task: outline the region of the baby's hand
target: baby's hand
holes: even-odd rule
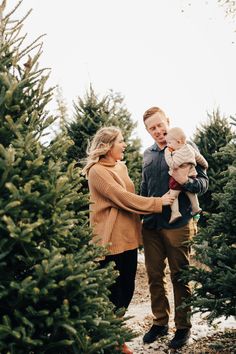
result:
[[[175,151],[172,147],[168,147],[168,150],[171,152]]]

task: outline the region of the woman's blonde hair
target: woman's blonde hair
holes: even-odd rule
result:
[[[86,175],[87,178],[89,170],[89,169],[103,157],[106,155],[113,145],[116,139],[121,132],[122,131],[118,128],[113,126],[109,127],[103,127],[98,130],[94,136],[91,142],[88,146],[87,151],[87,157],[85,160],[85,165],[82,171],[82,174]]]

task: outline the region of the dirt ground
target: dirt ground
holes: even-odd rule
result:
[[[128,345],[134,350],[134,354],[162,354],[166,353],[199,354],[236,354],[236,322],[234,318],[224,319],[210,327],[208,325],[206,320],[199,314],[194,314],[192,321],[193,326],[191,331],[192,335],[189,344],[177,351],[171,350],[168,346],[169,341],[173,337],[175,329],[174,328],[173,313],[171,313],[169,327],[170,325],[169,335],[150,344],[143,344],[142,338],[144,334],[151,326],[153,317],[151,312],[149,290],[143,255],[141,254],[139,258],[138,268],[136,280],[136,287],[134,296],[126,316],[133,316],[127,322],[128,327],[132,328],[139,335]],[[167,274],[170,306],[173,310],[173,294],[169,274]]]

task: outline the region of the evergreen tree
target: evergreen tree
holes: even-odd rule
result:
[[[57,108],[59,116],[60,122],[60,127],[63,131],[65,129],[66,123],[69,119],[68,110],[66,102],[63,96],[63,92],[61,87],[58,86],[57,88],[56,97]]]
[[[139,138],[131,139],[131,143],[130,144],[128,139],[128,145],[125,151],[125,154],[124,159],[126,162],[127,167],[129,172],[129,174],[135,186],[135,190],[137,194],[139,194],[141,181],[142,171],[142,157],[140,153],[141,141]]]
[[[225,316],[236,315],[236,269],[235,265],[236,251],[236,238],[235,234],[236,224],[235,212],[236,204],[236,164],[235,160],[236,152],[236,145],[234,140],[219,152],[219,160],[224,162],[228,159],[233,163],[228,168],[222,176],[223,181],[225,185],[222,192],[213,194],[213,199],[217,206],[216,212],[211,215],[208,221],[207,227],[200,229],[200,233],[195,238],[194,243],[195,257],[198,262],[198,266],[191,267],[185,275],[189,281],[193,281],[195,284],[191,301],[194,308],[194,312],[207,312],[207,319],[211,321],[221,316]]]
[[[218,0],[218,3],[225,8],[226,15],[231,17],[235,19],[236,13],[236,5],[235,1],[229,0]]]
[[[67,127],[70,138],[74,141],[74,145],[68,150],[68,157],[70,161],[76,160],[82,161],[86,156],[86,149],[91,138],[101,126],[116,126],[121,128],[123,135],[128,146],[125,153],[125,159],[131,177],[135,184],[137,193],[139,190],[141,175],[141,160],[142,160],[140,152],[141,143],[139,139],[133,137],[133,132],[136,126],[136,124],[132,121],[131,116],[124,104],[124,98],[118,93],[111,92],[100,99],[95,93],[91,85],[89,90],[86,94],[84,99],[79,97],[77,103],[74,103],[74,118],[72,122],[68,123]]]
[[[221,163],[218,159],[217,154],[223,146],[224,147],[233,139],[234,135],[228,119],[220,116],[219,110],[215,111],[214,110],[212,115],[209,115],[209,119],[206,123],[202,124],[200,128],[198,128],[194,136],[194,141],[198,147],[201,152],[208,162],[209,166],[207,173],[209,178],[209,188],[207,192],[203,195],[199,196],[200,204],[204,212],[203,217],[201,217],[200,222],[204,226],[206,223],[206,218],[208,218],[210,214],[215,212],[217,205],[216,201],[212,197],[213,193],[221,192],[223,187],[222,181],[219,177],[222,171],[224,171],[228,168],[229,161],[222,160]]]
[[[23,20],[12,20],[19,3],[10,14],[2,15],[7,2],[3,1],[0,7],[0,145],[0,330],[0,350],[2,354],[11,353],[23,354],[44,353],[58,354],[67,353],[119,353],[121,344],[132,337],[132,333],[124,326],[124,322],[113,313],[113,306],[108,299],[108,288],[114,280],[115,274],[111,266],[105,269],[100,269],[96,260],[104,255],[103,249],[89,243],[91,236],[86,213],[79,211],[78,198],[82,209],[87,197],[80,192],[81,182],[78,169],[66,162],[67,151],[72,142],[63,132],[60,137],[47,147],[40,142],[55,119],[49,115],[46,106],[53,94],[52,89],[46,89],[48,74],[46,70],[38,68],[38,60],[41,53],[41,44],[38,39],[24,48],[25,36],[21,34]]]

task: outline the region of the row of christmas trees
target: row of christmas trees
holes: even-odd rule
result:
[[[79,169],[71,159],[67,159],[68,151],[73,142],[64,131],[46,146],[42,144],[48,134],[48,130],[55,120],[45,108],[52,97],[53,91],[45,87],[49,72],[39,68],[38,62],[41,52],[41,42],[37,40],[29,46],[24,46],[25,36],[21,34],[23,20],[13,20],[15,10],[8,14],[4,12],[5,2],[0,7],[1,28],[0,57],[0,353],[33,353],[119,353],[122,343],[130,339],[133,335],[125,326],[123,320],[114,314],[113,307],[108,298],[108,288],[116,276],[111,266],[105,269],[99,269],[96,260],[104,254],[104,250],[89,243],[91,231],[88,226],[88,196],[82,189],[83,184]]]
[[[198,233],[192,243],[195,257],[198,262],[196,266],[192,266],[184,275],[189,281],[193,281],[194,288],[191,303],[195,311],[207,312],[207,316],[210,321],[221,316],[236,316],[236,270],[235,266],[236,246],[236,219],[235,215],[236,201],[236,152],[235,135],[233,127],[236,123],[235,118],[221,117],[219,110],[208,116],[207,121],[198,128],[193,138],[196,144],[209,163],[208,175],[210,182],[208,192],[198,198],[204,211],[199,222]],[[69,155],[72,160],[78,157],[84,158],[86,154],[86,144],[83,139],[91,137],[100,125],[109,125],[111,121],[114,125],[126,126],[131,116],[126,112],[126,119],[120,125],[121,117],[123,117],[123,105],[118,109],[115,122],[112,107],[108,108],[105,104],[106,100],[115,105],[117,100],[113,95],[98,99],[91,87],[84,99],[79,98],[75,108],[74,120],[67,126],[69,135],[75,143],[69,150]],[[131,142],[126,158],[131,177],[136,182],[137,190],[139,186],[141,177],[141,166],[140,143]],[[105,118],[100,121],[98,117],[103,117],[102,110],[106,112]],[[122,129],[126,132],[130,133],[128,129]],[[203,266],[199,269],[200,262]]]
[[[5,0],[0,8],[0,150],[0,353],[7,353],[120,353],[120,344],[134,336],[125,326],[125,321],[113,312],[113,308],[108,299],[108,288],[116,276],[111,266],[100,270],[95,259],[104,254],[104,250],[89,243],[91,232],[88,225],[88,197],[86,183],[80,175],[80,162],[85,156],[87,141],[101,125],[120,125],[129,144],[125,158],[132,178],[138,190],[141,172],[140,140],[131,137],[135,126],[121,96],[111,92],[100,100],[91,87],[84,99],[79,98],[74,107],[74,117],[71,123],[65,120],[67,110],[59,99],[61,130],[46,146],[42,143],[47,137],[49,129],[58,117],[51,116],[46,107],[53,94],[53,90],[47,87],[48,71],[40,68],[38,63],[42,46],[39,39],[30,45],[24,46],[25,35],[21,33],[23,20],[12,20],[17,8],[9,13],[4,12]],[[235,267],[233,261],[235,254],[235,167],[235,138],[228,120],[220,117],[219,112],[215,112],[203,126],[196,132],[195,141],[209,162],[210,189],[207,195],[202,196],[201,204],[208,213],[196,241],[195,252],[205,267],[191,269],[187,276],[196,283],[192,301],[194,306],[203,311],[210,311],[210,318],[235,313]]]

